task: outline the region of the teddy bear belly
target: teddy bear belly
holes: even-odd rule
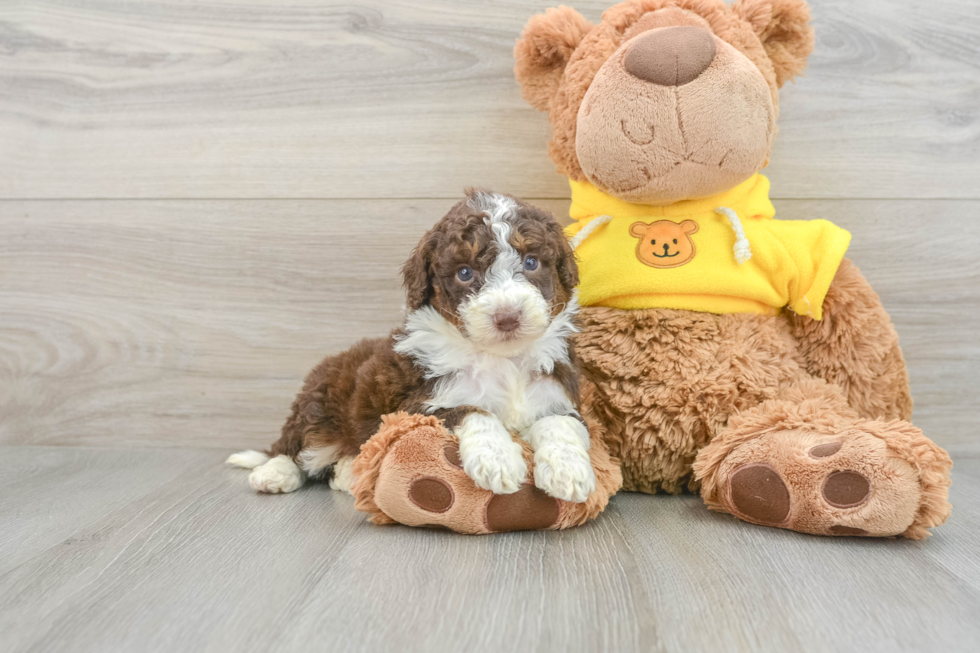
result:
[[[624,490],[652,493],[663,491],[671,493],[697,489],[690,468],[698,451],[726,427],[730,415],[776,397],[780,389],[808,377],[786,317],[749,314],[716,314],[664,309],[628,310],[605,308],[584,308],[581,313],[583,331],[577,335],[575,345],[587,377],[599,387],[591,406],[582,407],[602,416],[608,427],[607,440],[611,453],[621,460]]]

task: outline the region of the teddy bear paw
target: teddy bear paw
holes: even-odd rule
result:
[[[531,478],[525,478],[514,493],[500,494],[478,487],[464,469],[463,447],[457,437],[447,431],[442,423],[430,416],[397,413],[385,417],[382,428],[365,444],[351,466],[353,480],[352,491],[358,508],[370,514],[374,524],[394,523],[476,534],[529,530],[566,528],[584,523],[598,515],[621,483],[618,467],[601,445],[593,441],[583,460],[591,460],[589,472],[577,471],[576,478],[588,477],[577,488],[571,483],[568,492],[584,499],[590,488],[595,487],[588,501],[576,503],[561,500],[540,489]],[[511,438],[525,465],[513,471],[514,478],[534,464],[534,449],[528,441]]]
[[[719,468],[719,493],[709,503],[753,523],[824,535],[926,537],[926,528],[943,522],[948,511],[945,494],[948,483],[948,457],[907,423],[858,421],[842,431],[821,433],[793,430],[773,431],[733,448]]]
[[[596,479],[588,453],[585,449],[557,446],[547,446],[535,452],[534,459],[534,473],[535,485],[549,495],[555,498],[575,503],[583,503],[595,490]]]

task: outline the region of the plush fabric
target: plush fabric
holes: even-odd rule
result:
[[[610,215],[613,219],[594,230],[579,246],[580,302],[585,306],[605,306],[619,308],[670,308],[719,313],[745,312],[775,314],[787,306],[799,314],[821,320],[823,300],[850,242],[850,233],[825,220],[785,221],[773,219],[775,211],[768,197],[769,182],[763,175],[757,175],[725,193],[701,200],[690,200],[660,207],[632,204],[608,195],[586,182],[573,182],[571,215],[577,221],[566,230],[572,237],[599,215]],[[739,264],[733,252],[737,234],[727,217],[715,211],[719,207],[731,208],[739,217],[751,250],[751,259]]]
[[[699,27],[691,26],[676,26],[672,29],[658,29],[646,31],[641,38],[634,39],[626,51],[623,61],[626,72],[642,80],[663,86],[680,86],[694,81],[715,61],[717,54],[717,45],[709,32]]]
[[[872,419],[911,420],[913,407],[907,369],[897,333],[878,296],[857,267],[845,258],[839,269],[825,299],[825,305],[831,307],[831,319],[816,321],[800,315],[787,314],[792,333],[810,374],[835,384],[843,390],[849,404],[860,416]]]
[[[519,42],[515,51],[518,69],[522,71],[526,81],[522,86],[522,93],[526,100],[539,110],[545,110],[558,87],[569,59],[592,25],[576,11],[566,6],[546,9],[545,14],[533,17],[526,28],[526,38]]]
[[[841,389],[807,373],[808,364],[788,318],[745,314],[716,315],[689,311],[592,308],[583,310],[584,329],[575,342],[588,374],[598,387],[589,410],[603,416],[610,452],[621,460],[625,490],[648,492],[701,491],[709,506],[757,523],[826,535],[902,535],[919,539],[947,518],[950,508],[946,499],[951,463],[947,455],[908,422],[865,419],[850,404]],[[779,522],[766,522],[738,510],[731,502],[731,477],[742,465],[768,465],[787,489],[788,515]],[[874,501],[852,509],[836,508],[821,498],[820,489],[830,473],[855,469],[867,478]],[[908,383],[878,383],[882,377],[872,372],[850,378],[852,388],[877,384],[892,391],[876,398],[894,411],[908,399]],[[808,455],[814,447],[841,442],[840,454],[821,458]],[[839,307],[830,302],[829,313],[845,322],[851,303]],[[858,271],[846,261],[838,275],[853,283]]]
[[[517,47],[516,76],[526,93],[535,90],[535,63],[546,53],[545,25],[563,32],[563,63],[551,67],[547,94],[538,93],[532,103],[547,113],[553,129],[548,155],[572,183],[571,234],[578,247],[584,309],[575,348],[595,389],[588,410],[604,423],[609,451],[621,461],[625,489],[644,492],[700,490],[708,506],[759,524],[824,535],[925,537],[948,517],[949,457],[912,425],[908,375],[895,330],[876,293],[845,255],[850,234],[823,221],[785,223],[775,220],[758,171],[766,165],[775,134],[779,87],[802,71],[815,42],[804,0],[739,0],[730,7],[720,0],[627,0],[606,10],[599,25],[586,25],[564,8],[561,21],[579,26],[573,33],[545,15],[529,22]],[[689,59],[683,66],[668,61],[683,54]]]
[[[775,398],[732,417],[723,433],[699,452],[692,470],[702,483],[701,494],[711,509],[725,511],[755,523],[823,535],[904,536],[919,540],[928,534],[927,528],[943,523],[951,510],[944,498],[948,484],[949,456],[908,422],[862,419],[849,409],[834,389],[814,379],[785,389]],[[753,476],[750,466],[757,465],[763,460],[772,476],[745,481],[748,491],[738,497],[738,475]],[[785,512],[772,510],[786,504]]]
[[[662,27],[629,40],[596,73],[578,111],[575,140],[576,156],[585,178],[605,191],[632,202],[647,204],[663,204],[721,193],[748,179],[765,164],[775,132],[775,111],[768,83],[755,65],[732,46],[697,26]],[[714,60],[695,78],[681,85],[666,86],[646,81],[629,72],[628,55],[649,36],[682,36],[699,32],[716,44]]]
[[[773,108],[773,124],[778,114],[778,88],[804,68],[806,58],[813,46],[813,34],[807,23],[810,14],[802,2],[743,1],[730,8],[721,0],[628,0],[605,10],[599,24],[593,25],[568,7],[562,9],[562,22],[548,20],[547,14],[529,21],[515,50],[515,74],[528,101],[539,110],[547,110],[553,136],[548,151],[559,173],[579,181],[586,179],[576,153],[577,118],[584,97],[599,70],[625,40],[636,35],[629,30],[645,18],[649,25],[662,26],[688,24],[702,24],[708,26],[716,36],[743,54],[757,67],[769,89]],[[561,60],[554,56],[555,50],[546,34],[553,29],[562,35]],[[548,86],[539,85],[537,73],[544,62],[550,62]],[[768,35],[772,40],[769,47],[776,56],[772,58],[759,35]],[[724,101],[725,95],[708,101]],[[752,17],[752,22],[743,19],[743,14]],[[564,66],[563,75],[555,69]],[[665,13],[655,17],[656,11]]]
[[[400,523],[411,526],[449,529],[464,534],[483,534],[516,530],[561,529],[579,525],[597,516],[620,487],[622,478],[617,462],[611,459],[604,441],[604,428],[593,420],[587,420],[591,437],[590,456],[596,476],[596,489],[584,503],[572,503],[554,499],[534,487],[533,471],[519,491],[513,494],[497,495],[477,487],[461,468],[458,451],[458,441],[435,417],[397,413],[385,417],[381,429],[364,445],[352,464],[353,483],[351,488],[356,508],[369,514],[372,522],[378,524]],[[522,445],[529,470],[533,469],[533,453],[527,444],[519,440]],[[592,388],[583,388],[585,396],[591,396]]]

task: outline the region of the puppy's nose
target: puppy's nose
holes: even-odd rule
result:
[[[669,249],[669,244],[664,244],[663,247],[665,253],[667,253]]]
[[[676,26],[651,31],[634,39],[624,57],[624,65],[627,72],[640,79],[663,86],[679,86],[693,81],[709,67],[716,55],[716,43],[711,33],[705,29],[693,26]]]
[[[501,311],[496,313],[495,314],[493,320],[496,329],[502,332],[509,332],[518,328],[520,324],[520,316],[518,312],[514,311]]]

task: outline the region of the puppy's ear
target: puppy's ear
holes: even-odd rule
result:
[[[736,15],[751,26],[760,39],[775,69],[777,85],[781,86],[804,70],[807,59],[814,47],[814,32],[809,24],[810,16],[809,7],[804,0],[740,0],[731,7]]]
[[[555,242],[558,253],[556,264],[556,271],[560,282],[570,297],[572,292],[579,282],[578,268],[574,253],[560,224],[553,217],[548,227],[549,235]]]
[[[409,312],[419,309],[430,301],[433,293],[432,280],[432,258],[438,244],[438,236],[436,232],[430,231],[415,248],[409,258],[402,267],[403,286],[406,292],[406,306]]]
[[[521,87],[523,97],[535,108],[542,111],[546,110],[551,100],[557,92],[564,69],[572,54],[593,25],[580,14],[567,6],[546,9],[546,13],[533,16],[526,25],[514,49],[516,79]]]

